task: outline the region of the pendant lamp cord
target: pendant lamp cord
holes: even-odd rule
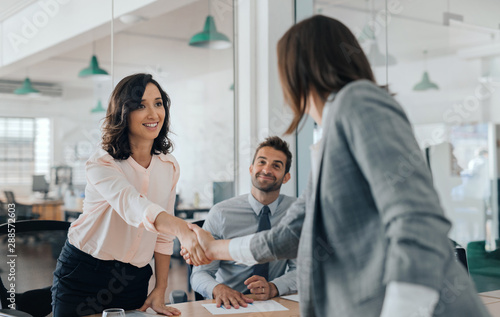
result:
[[[424,57],[424,71],[427,71],[427,52],[428,54],[427,50],[425,50],[423,51]]]
[[[111,83],[113,90],[114,88],[114,0],[111,0]]]
[[[389,43],[388,32],[388,1],[385,1],[385,26],[386,44],[385,42],[386,50],[386,85],[388,88],[389,84],[389,74],[388,70],[389,62],[389,48],[388,41]]]

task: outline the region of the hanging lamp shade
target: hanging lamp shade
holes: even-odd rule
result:
[[[423,91],[431,89],[435,89],[437,90],[439,89],[438,85],[430,81],[430,79],[427,71],[426,70],[423,74],[422,80],[413,87],[413,90],[416,91]]]
[[[202,32],[196,34],[190,39],[189,44],[191,46],[213,49],[225,49],[231,47],[231,42],[227,36],[217,31],[214,18],[209,14],[206,19],[204,27]]]
[[[386,58],[386,55],[382,54],[379,49],[376,40],[373,40],[370,45],[368,56],[367,56],[372,66],[391,66],[396,64],[397,62],[396,58],[389,54]]]
[[[109,77],[109,73],[105,70],[99,67],[99,64],[96,55],[93,55],[91,59],[90,63],[88,67],[80,71],[78,75],[80,77],[87,77],[91,76],[97,78],[107,79]]]
[[[27,76],[24,81],[22,86],[14,91],[14,94],[20,95],[35,94],[39,94],[40,92],[40,91],[34,88],[31,83],[30,79]]]
[[[98,100],[96,105],[91,111],[91,113],[93,113],[106,112],[106,110],[102,105],[101,100]]]
[[[484,58],[481,61],[481,65],[483,69],[482,74],[481,78],[480,76],[480,81],[484,83],[488,83],[499,84],[500,82],[500,56],[492,56],[494,57]]]
[[[360,35],[357,38],[359,42],[363,43],[364,41],[371,40],[375,41],[374,27],[370,26],[367,22],[367,24],[365,24]]]
[[[438,85],[430,81],[429,75],[426,69],[427,61],[427,50],[423,50],[424,60],[424,72],[421,81],[416,84],[413,88],[414,91],[423,91],[431,89],[435,89],[437,90],[439,89]]]

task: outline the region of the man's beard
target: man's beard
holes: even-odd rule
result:
[[[274,182],[267,185],[263,185],[259,182],[258,177],[261,175],[267,175],[265,174],[257,173],[256,175],[252,177],[252,182],[253,186],[263,192],[271,192],[279,190],[282,184],[283,180],[283,178],[279,180],[277,179],[276,178]]]

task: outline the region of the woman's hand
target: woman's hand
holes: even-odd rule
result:
[[[209,255],[210,243],[215,240],[212,235],[208,231],[204,230],[195,224],[188,223],[188,229],[193,230],[196,235],[198,242],[202,248],[206,257],[207,255],[209,259],[213,258]],[[187,248],[181,247],[181,254],[184,258],[188,264],[197,265],[194,260],[193,255]]]
[[[166,212],[160,212],[156,218],[154,224],[157,230],[162,233],[172,234],[178,237],[182,247],[186,249],[191,255],[191,260],[189,264],[198,265],[208,264],[211,262],[205,254],[203,249],[198,242],[197,235],[188,227],[189,223],[179,218],[169,214]]]
[[[178,237],[181,244],[182,249],[190,255],[188,264],[191,264],[196,266],[201,265],[208,264],[212,261],[206,256],[204,247],[199,243],[197,234],[189,229],[186,228]],[[188,228],[190,225],[188,222]],[[197,226],[200,230],[203,230]]]
[[[155,288],[150,294],[147,298],[143,306],[138,310],[145,312],[147,308],[151,308],[157,313],[169,316],[178,316],[182,313],[177,309],[173,307],[167,306],[165,304],[165,290],[162,290]]]

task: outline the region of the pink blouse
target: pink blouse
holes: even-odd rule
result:
[[[115,160],[104,149],[100,149],[89,158],[86,164],[86,171],[87,183],[83,208],[83,213],[71,226],[68,233],[68,240],[72,245],[96,258],[104,260],[116,260],[140,267],[147,265],[152,258],[154,252],[170,255],[173,253],[173,235],[159,233],[154,226],[154,222],[158,214],[163,211],[174,214],[174,208],[176,192],[176,185],[179,178],[179,166],[173,155],[169,154],[154,155],[148,168],[141,167],[131,156],[126,160]]]

